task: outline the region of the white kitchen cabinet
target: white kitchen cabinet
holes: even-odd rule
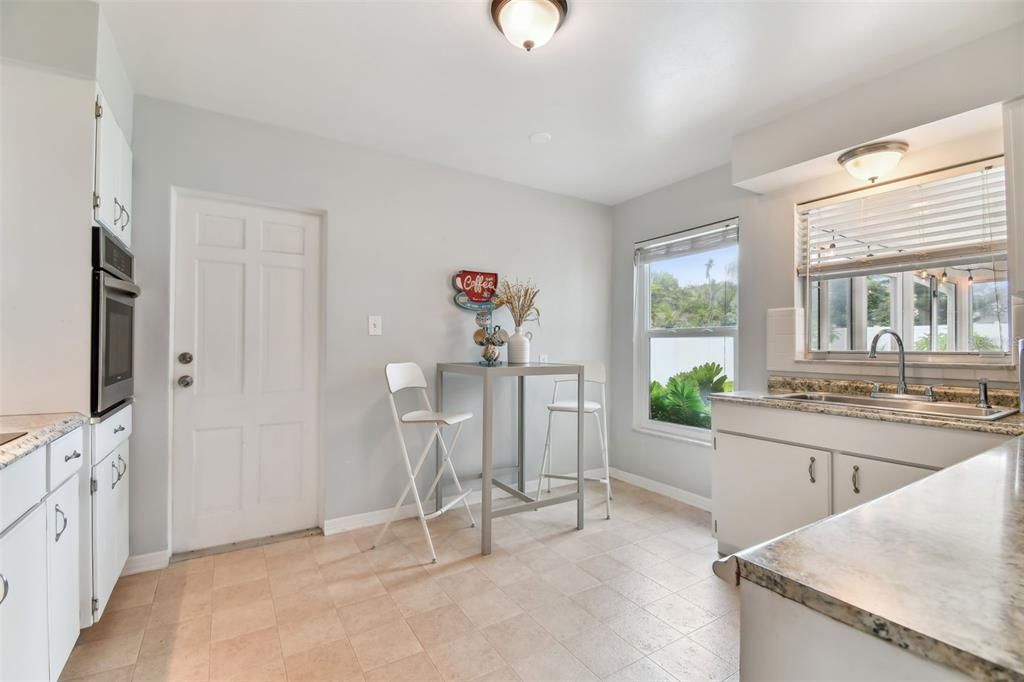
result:
[[[730,552],[749,547],[829,515],[830,452],[821,450],[719,432],[716,437],[713,499],[715,503],[715,524],[720,550],[724,547]]]
[[[129,516],[128,512],[129,494],[129,442],[122,443],[93,467],[92,522],[93,604],[94,620],[100,619],[129,554]]]
[[[96,108],[94,191],[93,201],[95,222],[105,227],[120,238],[129,247],[131,239],[132,153],[127,140],[101,92],[97,91]]]
[[[47,573],[49,652],[50,679],[57,680],[79,636],[79,570],[80,550],[79,533],[80,528],[78,479],[75,477],[67,481],[46,500],[47,537]]]
[[[45,680],[49,678],[47,607],[47,571],[46,504],[40,504],[1,535],[0,540],[0,600],[0,680]]]
[[[833,456],[833,513],[839,513],[886,494],[921,479],[935,471],[931,469],[893,462],[883,461],[835,452]]]

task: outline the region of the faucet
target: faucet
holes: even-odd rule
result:
[[[877,358],[877,346],[880,339],[887,334],[892,336],[897,344],[898,354],[898,372],[897,395],[908,395],[905,368],[905,351],[903,341],[899,334],[894,330],[890,328],[884,328],[877,333],[872,340],[869,353],[868,358],[872,359]]]

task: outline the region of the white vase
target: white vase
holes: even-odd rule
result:
[[[530,344],[532,337],[532,332],[523,333],[521,327],[517,326],[513,335],[509,338],[508,345],[508,353],[507,355],[509,364],[525,364],[529,363],[530,357]]]

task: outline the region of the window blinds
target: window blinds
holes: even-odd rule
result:
[[[638,263],[649,263],[717,249],[738,242],[738,219],[732,219],[692,229],[666,237],[636,243],[636,259]]]
[[[1001,160],[922,177],[910,185],[827,203],[823,201],[798,209],[798,220],[800,252],[799,274],[816,280],[895,272],[921,268],[965,265],[1006,256],[1007,218],[1004,168]]]

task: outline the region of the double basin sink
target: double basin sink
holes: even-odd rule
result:
[[[1017,412],[1017,408],[989,407],[980,407],[965,403],[943,402],[932,402],[910,398],[871,397],[862,395],[820,392],[804,392],[800,393],[772,394],[764,397],[769,399],[831,404],[940,417],[952,417],[988,421],[992,421]]]

